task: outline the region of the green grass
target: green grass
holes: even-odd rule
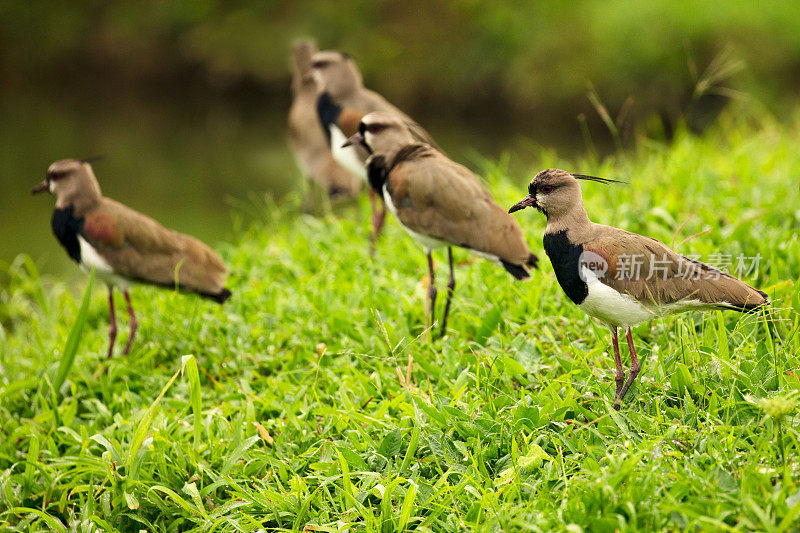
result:
[[[23,258],[8,267],[8,285],[0,293],[0,524],[23,531],[168,531],[350,530],[354,531],[579,530],[797,530],[800,513],[798,421],[792,406],[800,388],[800,279],[800,120],[783,127],[767,119],[727,117],[702,139],[681,133],[671,146],[643,142],[637,152],[602,161],[562,161],[546,150],[539,153],[540,168],[555,166],[629,180],[629,186],[582,184],[591,218],[671,242],[709,231],[676,247],[685,254],[762,254],[761,269],[747,280],[768,292],[776,303],[775,339],[761,317],[731,313],[685,314],[637,327],[635,337],[644,369],[618,414],[611,409],[614,370],[607,331],[572,305],[562,293],[546,260],[530,282],[516,282],[497,266],[458,251],[456,295],[447,338],[430,344],[424,331],[425,256],[395,222],[390,222],[374,258],[367,253],[367,200],[343,213],[316,218],[298,212],[299,203],[252,205],[260,219],[221,250],[232,269],[233,298],[223,306],[162,290],[139,288],[132,295],[141,323],[131,356],[105,360],[108,325],[105,293],[98,286],[83,313],[80,298],[61,282],[40,279],[33,264]],[[503,206],[522,197],[528,176],[506,176],[503,162],[484,165],[490,186]],[[540,255],[544,218],[529,209],[518,216],[534,251]],[[788,397],[784,411],[759,399]],[[447,274],[440,252],[438,281],[442,288]],[[64,381],[57,378],[75,355]],[[125,341],[127,323],[121,322],[120,342]]]

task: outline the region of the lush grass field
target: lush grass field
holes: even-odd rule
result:
[[[799,428],[792,401],[800,389],[800,284],[800,120],[781,127],[770,120],[727,117],[703,139],[680,134],[672,146],[643,142],[637,152],[605,161],[564,161],[543,150],[539,168],[555,166],[631,181],[627,186],[582,185],[592,219],[655,236],[686,254],[762,255],[761,267],[747,279],[774,297],[774,336],[761,316],[731,313],[685,314],[635,329],[643,370],[619,414],[611,410],[614,371],[607,330],[587,317],[564,297],[540,246],[544,217],[529,209],[518,216],[534,251],[545,260],[530,282],[516,282],[499,267],[458,250],[456,297],[447,337],[431,344],[424,330],[425,265],[423,252],[391,221],[374,257],[368,254],[366,204],[317,219],[300,213],[298,204],[253,206],[261,220],[221,249],[232,270],[233,298],[223,306],[167,291],[142,288],[133,293],[141,328],[131,356],[104,359],[108,326],[105,291],[97,285],[83,313],[80,298],[58,281],[42,280],[23,258],[9,267],[9,284],[0,294],[0,525],[23,531],[236,531],[289,530],[334,531],[587,530],[798,530],[800,512]],[[505,176],[503,163],[485,168],[492,191],[503,206],[519,200],[530,176]],[[439,253],[439,285],[443,288],[447,270]],[[119,351],[125,340],[128,323],[121,321]]]

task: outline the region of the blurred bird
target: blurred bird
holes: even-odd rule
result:
[[[130,281],[194,292],[222,304],[232,294],[225,286],[227,271],[219,256],[207,246],[195,238],[165,229],[154,220],[102,195],[99,185],[88,160],[65,159],[53,163],[48,169],[45,179],[32,190],[33,194],[48,191],[56,196],[56,207],[51,220],[52,231],[71,258],[87,271],[94,268],[98,277],[108,285],[110,324],[108,358],[112,355],[117,332],[112,289],[118,286],[122,291],[127,303],[130,320],[130,334],[123,354],[128,354],[137,328],[137,322],[128,291]]]
[[[364,149],[358,146],[343,147],[344,141],[356,132],[361,118],[371,112],[379,111],[392,114],[404,123],[416,141],[425,143],[439,149],[435,142],[423,128],[377,93],[368,89],[364,86],[362,77],[352,57],[342,52],[330,50],[315,53],[312,57],[312,73],[320,91],[317,102],[318,116],[335,159],[352,173],[365,181],[367,180],[366,161],[369,155]],[[376,193],[370,188],[370,200],[372,209],[373,243],[380,234],[384,223],[386,212],[385,204],[378,211]]]
[[[538,259],[529,249],[517,222],[497,204],[476,175],[427,144],[418,143],[404,121],[394,113],[370,113],[361,120],[358,131],[344,143],[348,146],[359,145],[370,154],[367,164],[369,185],[379,194],[407,232],[424,248],[427,255],[430,280],[429,297],[429,325],[433,324],[436,295],[436,290],[432,253],[433,248],[447,247],[450,275],[440,335],[444,334],[455,283],[453,265],[452,246],[460,246],[476,254],[498,262],[515,278],[522,280],[530,278],[529,270],[536,267]]]
[[[530,182],[527,196],[509,209],[510,213],[529,207],[535,207],[548,218],[543,242],[559,283],[566,295],[586,313],[606,324],[611,332],[616,368],[616,390],[614,408],[619,410],[621,402],[640,370],[631,333],[632,326],[651,319],[673,313],[695,310],[730,309],[742,312],[753,311],[769,303],[765,293],[713,267],[677,254],[660,241],[612,227],[591,222],[586,213],[578,180],[590,180],[602,183],[620,183],[612,180],[570,173],[558,168],[540,171]],[[618,327],[624,328],[631,358],[630,373],[626,380],[621,360],[617,332]]]
[[[317,106],[318,92],[316,83],[311,73],[311,56],[318,51],[313,41],[303,41],[297,43],[293,48],[292,75],[292,86],[293,100],[288,117],[289,141],[299,167],[305,175],[320,185],[332,197],[337,196],[356,197],[362,185],[362,181],[338,164],[332,155],[326,136],[320,128]]]

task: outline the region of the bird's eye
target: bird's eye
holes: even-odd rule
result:
[[[56,181],[54,180],[58,180],[62,178],[66,175],[66,172],[62,171],[52,171],[50,172],[49,172],[47,177],[51,180]]]
[[[367,126],[367,131],[374,134],[379,132],[383,130],[385,126],[381,124],[371,124]]]
[[[314,61],[312,64],[312,68],[315,69],[321,69],[326,66],[329,62],[322,60],[317,60],[319,61]]]
[[[538,190],[543,194],[550,194],[554,189],[554,187],[549,185],[544,185]]]

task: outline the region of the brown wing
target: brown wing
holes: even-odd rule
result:
[[[419,145],[417,151],[408,159],[396,163],[388,175],[387,188],[401,222],[413,231],[481,252],[493,255],[516,265],[527,265],[532,258],[517,221],[495,202],[491,195],[474,174],[464,167],[448,159],[441,153],[430,147]]]
[[[767,303],[767,295],[732,276],[704,263],[677,254],[660,241],[607,226],[598,226],[596,238],[584,244],[584,251],[594,252],[605,259],[608,269],[600,281],[620,292],[628,294],[639,301],[659,305],[695,300],[709,305],[748,311]]]
[[[176,281],[184,288],[211,294],[216,294],[223,290],[227,275],[227,270],[218,255],[206,245],[193,237],[166,229],[154,220],[110,199],[103,199],[99,207],[84,216],[83,235],[96,249],[117,274],[141,281],[161,285],[174,285]]]

